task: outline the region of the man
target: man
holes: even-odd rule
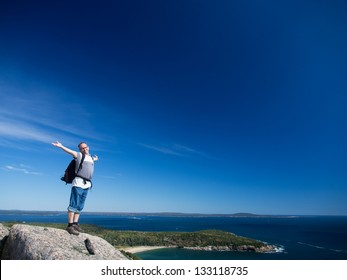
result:
[[[94,161],[98,160],[97,156],[92,157],[89,153],[89,148],[86,142],[81,142],[78,146],[80,152],[74,151],[64,146],[59,142],[57,141],[51,144],[61,149],[65,152],[71,155],[76,161],[76,168],[77,170],[82,159],[82,154],[84,154],[85,158],[82,164],[82,168],[78,172],[72,182],[72,185],[70,197],[70,202],[68,208],[68,225],[66,229],[69,233],[75,235],[79,235],[79,232],[83,232],[78,222],[80,215],[81,211],[83,210],[88,191],[91,187],[91,179],[93,175],[94,169]]]

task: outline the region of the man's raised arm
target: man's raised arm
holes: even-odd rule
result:
[[[69,154],[75,158],[77,158],[77,152],[66,147],[61,144],[60,142],[56,141],[57,142],[53,142],[52,145],[54,145],[56,147],[60,148],[65,152]]]

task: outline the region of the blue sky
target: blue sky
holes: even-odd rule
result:
[[[59,179],[71,158],[49,143],[58,140],[68,147],[76,149],[79,141],[88,141],[92,154],[99,155],[94,178],[94,187],[86,202],[85,211],[221,213],[250,212],[260,214],[322,214],[347,215],[347,116],[346,112],[347,98],[347,2],[342,0],[326,1],[235,1],[208,1],[204,0],[150,1],[14,1],[3,1],[0,5],[0,194],[0,209],[43,210],[66,210],[70,189]]]

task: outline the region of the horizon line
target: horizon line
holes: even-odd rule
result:
[[[223,216],[246,217],[258,217],[281,216],[285,217],[308,216],[347,216],[347,214],[258,214],[247,212],[225,213],[200,213],[178,212],[167,211],[143,212],[130,212],[108,211],[86,211],[82,214],[95,214],[118,215],[158,215],[158,216],[162,215],[171,216],[169,215],[182,216]],[[68,211],[58,210],[24,210],[14,209],[8,210],[4,209],[0,209],[0,215],[2,211],[3,212],[23,212],[30,213],[59,213],[64,214]]]

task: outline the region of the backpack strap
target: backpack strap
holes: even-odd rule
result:
[[[84,153],[80,153],[82,154],[82,158],[77,171],[76,172],[76,176],[78,172],[82,169],[82,165],[84,161],[85,157],[85,154]]]
[[[78,177],[82,179],[83,179],[84,184],[87,184],[85,183],[90,182],[91,183],[91,187],[89,188],[92,188],[93,184],[91,180],[78,175],[75,176]]]

